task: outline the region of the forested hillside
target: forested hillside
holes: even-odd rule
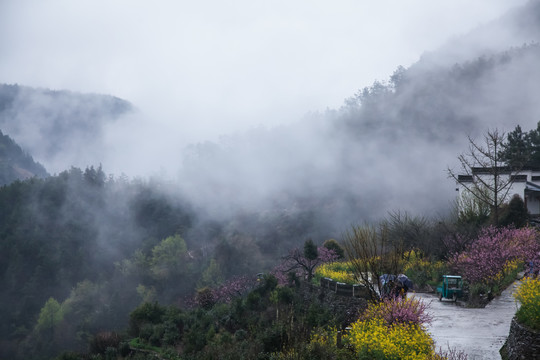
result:
[[[0,187],[0,319],[0,359],[51,359],[64,349],[84,352],[93,335],[103,330],[121,330],[127,327],[130,312],[143,302],[182,306],[199,290],[224,283],[227,279],[269,271],[290,251],[310,238],[319,243],[331,238],[339,239],[350,225],[380,220],[392,212],[434,216],[438,225],[451,211],[456,188],[445,172],[467,145],[467,136],[476,137],[493,127],[509,132],[519,124],[524,130],[535,129],[540,118],[540,38],[537,26],[530,26],[522,41],[503,47],[474,48],[482,32],[495,26],[504,33],[505,25],[514,40],[519,18],[540,19],[540,7],[531,1],[527,6],[459,41],[461,47],[479,50],[451,55],[449,46],[427,55],[408,68],[400,67],[389,78],[357,91],[338,109],[309,114],[295,123],[272,128],[256,128],[237,135],[225,135],[218,141],[192,144],[182,153],[167,153],[167,163],[179,165],[175,179],[132,179],[120,174],[107,175],[97,160],[106,154],[107,126],[133,111],[131,103],[114,97],[37,89],[15,85],[0,85],[0,127],[6,135],[0,134]],[[441,228],[429,234],[408,234],[417,248],[434,239],[441,242]],[[265,304],[287,304],[287,289],[282,292],[258,294]],[[141,154],[148,155],[146,132],[137,142],[138,153],[124,155],[135,163]],[[128,120],[114,128],[122,137],[133,130]],[[50,177],[30,156],[52,167]],[[207,323],[204,332],[216,331]],[[252,300],[255,311],[261,299]],[[442,249],[432,254],[442,258]],[[270,339],[284,335],[268,334]]]
[[[37,177],[44,177],[48,175],[45,169],[41,164],[34,162],[33,158],[22,150],[8,135],[4,135],[0,130],[0,186],[3,185],[8,184],[16,180],[21,180],[36,176]]]
[[[129,312],[143,301],[158,301],[165,304],[178,304],[191,297],[196,288],[215,284],[235,276],[250,275],[270,269],[284,252],[313,234],[319,235],[318,226],[312,214],[268,212],[239,215],[225,220],[215,221],[195,210],[192,204],[171,192],[170,185],[156,181],[129,180],[124,177],[107,177],[101,168],[90,167],[84,170],[73,168],[54,176],[18,181],[0,188],[0,312],[3,321],[0,327],[0,358],[13,358],[18,350],[21,358],[45,359],[63,349],[85,350],[90,336],[102,328],[120,330],[126,325]],[[37,321],[42,310],[56,303],[64,303],[61,323],[41,324]]]
[[[337,230],[359,219],[366,220],[383,217],[389,211],[397,208],[418,213],[440,213],[447,209],[454,196],[453,186],[444,170],[455,163],[457,155],[466,148],[467,137],[476,138],[489,128],[498,128],[502,131],[510,131],[519,123],[526,131],[535,127],[540,118],[540,103],[535,99],[540,90],[540,44],[531,44],[450,66],[424,67],[422,61],[408,69],[398,68],[388,82],[378,82],[347,99],[340,109],[310,115],[292,126],[269,129],[257,129],[242,135],[226,137],[219,143],[203,143],[191,146],[186,156],[180,186],[198,203],[203,203],[219,212],[219,207],[260,208],[264,205],[316,210]]]
[[[83,312],[84,318],[73,318],[71,325],[78,331],[92,331],[94,326],[119,326],[125,323],[126,310],[138,303],[135,289],[138,283],[132,284],[124,278],[120,279],[114,263],[133,256],[136,250],[147,252],[169,234],[182,233],[190,226],[192,220],[188,207],[166,199],[144,184],[130,184],[121,179],[106,179],[101,169],[88,168],[84,171],[74,168],[56,176],[13,183],[0,189],[0,228],[1,286],[0,295],[2,324],[0,330],[2,359],[12,352],[19,342],[32,332],[40,309],[50,297],[64,301],[80,282],[100,293],[79,293],[79,301],[91,301],[91,309],[77,308],[77,312]],[[185,293],[192,290],[187,284],[175,289],[175,293]],[[99,321],[93,318],[94,309],[98,313]],[[66,335],[66,342],[77,340]]]

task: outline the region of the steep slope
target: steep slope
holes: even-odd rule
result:
[[[46,89],[39,89],[16,85],[0,84],[0,127],[36,158],[53,171],[59,171],[81,163],[85,166],[99,162],[99,155],[102,151],[103,135],[105,126],[133,110],[132,105],[127,101],[111,96],[92,94],[83,94],[66,91],[54,91]]]
[[[32,157],[24,152],[9,136],[5,135],[0,130],[0,186],[8,184],[16,180],[21,180],[33,177],[45,177],[48,175],[44,167],[40,164],[35,162]]]

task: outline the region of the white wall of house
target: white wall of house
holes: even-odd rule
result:
[[[534,216],[540,216],[540,171],[530,170],[524,170],[515,175],[522,175],[517,180],[513,182],[503,202],[508,202],[513,196],[515,194],[519,195],[526,203],[529,213]],[[458,182],[457,186],[458,193],[460,196],[462,192],[467,191],[463,183]],[[474,175],[480,177],[481,177],[487,181],[491,180],[492,176],[488,175]],[[501,181],[508,181],[510,174],[500,176]],[[464,184],[467,185],[472,184],[469,182]]]
[[[533,198],[529,197],[527,199],[527,208],[530,214],[533,215],[540,215],[540,199],[537,197]]]

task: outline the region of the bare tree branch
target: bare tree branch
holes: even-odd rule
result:
[[[477,142],[469,136],[469,151],[465,154],[461,154],[457,157],[460,163],[461,174],[449,168],[447,170],[448,174],[476,199],[481,203],[490,207],[494,223],[498,226],[499,218],[499,209],[501,204],[505,202],[512,186],[515,180],[515,175],[519,173],[522,168],[512,168],[507,166],[503,160],[502,151],[504,147],[505,134],[495,129],[487,132],[483,137],[483,143]],[[460,179],[460,175],[464,175],[472,178],[472,182],[465,182]]]

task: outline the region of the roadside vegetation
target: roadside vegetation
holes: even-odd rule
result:
[[[516,299],[521,305],[516,314],[517,321],[533,330],[538,331],[540,330],[540,279],[529,277],[525,278],[514,295]]]

